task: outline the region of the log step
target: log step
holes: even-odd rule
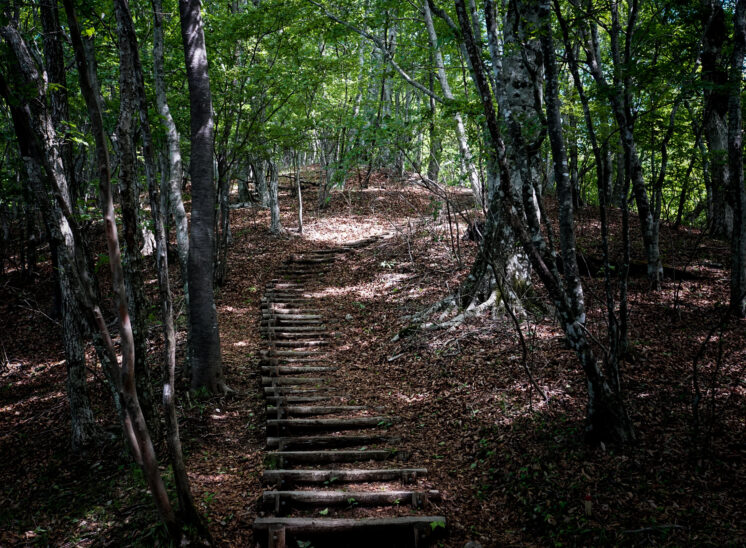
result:
[[[270,358],[273,357],[304,357],[315,356],[322,357],[324,353],[313,351],[301,351],[279,350],[263,350],[259,352],[261,356]]]
[[[310,366],[281,366],[261,366],[261,371],[263,374],[267,374],[271,376],[291,374],[316,373],[325,372],[332,372],[338,370],[338,367]]]
[[[405,546],[421,546],[428,538],[436,536],[445,530],[445,516],[431,515],[433,516],[414,516],[387,518],[340,519],[336,518],[287,518],[275,517],[257,518],[254,522],[253,529],[267,539],[267,545],[271,548],[287,548],[286,539],[300,536],[332,536],[338,540],[330,541],[323,545],[341,547],[350,546],[361,547],[365,546],[388,547]],[[345,537],[344,542],[339,536]],[[403,543],[405,536],[407,540]]]
[[[276,404],[297,403],[310,403],[327,401],[336,397],[332,395],[324,396],[315,396],[311,395],[305,396],[281,396],[265,396],[268,403]]]
[[[263,474],[263,481],[267,484],[287,485],[299,483],[324,483],[328,484],[341,483],[360,483],[369,482],[400,481],[404,483],[413,483],[419,478],[427,476],[427,468],[391,468],[389,469],[374,469],[306,470],[302,469],[286,470],[265,470]]]
[[[360,417],[356,418],[336,419],[301,419],[297,418],[283,419],[267,419],[267,430],[317,430],[338,431],[381,427],[391,422],[391,419],[387,417]]]
[[[327,382],[327,379],[323,377],[262,377],[261,381],[263,386],[273,386],[271,385],[280,386],[301,385],[308,384],[323,384]]]
[[[313,340],[320,337],[329,337],[331,333],[321,331],[299,332],[289,332],[274,329],[268,330],[267,334],[272,336],[273,339],[278,340]]]
[[[274,396],[283,395],[293,396],[318,395],[321,393],[333,393],[336,389],[332,387],[325,386],[309,388],[300,388],[297,386],[265,386],[264,389],[265,394]]]
[[[319,315],[320,311],[319,309],[304,307],[306,308],[293,308],[271,304],[272,305],[262,305],[261,308],[263,315],[280,315],[284,316],[289,315],[303,315],[310,314]]]
[[[283,328],[287,326],[323,326],[323,320],[297,320],[286,318],[280,318],[275,316],[270,318],[263,318],[260,322],[260,327],[275,327],[279,326]]]
[[[369,408],[362,406],[282,406],[279,408],[289,415],[313,415],[334,414],[364,410]],[[266,411],[268,414],[277,412],[278,407],[267,407]]]
[[[378,450],[347,450],[293,451],[276,451],[267,453],[268,462],[275,463],[274,468],[283,468],[289,463],[339,463],[373,461],[382,461],[394,457],[399,453],[391,450]]]
[[[269,510],[274,508],[277,513],[281,513],[293,507],[307,506],[309,505],[322,507],[337,506],[351,507],[356,506],[410,505],[415,508],[425,507],[428,503],[440,501],[440,494],[437,490],[421,491],[404,490],[388,491],[309,491],[265,491],[262,495],[262,505]]]
[[[266,332],[269,331],[295,333],[308,333],[310,334],[320,332],[324,332],[326,328],[313,325],[304,326],[294,326],[272,327],[265,327],[261,330]]]
[[[326,346],[329,345],[329,341],[319,340],[305,340],[301,341],[274,341],[272,344],[275,346],[287,348],[308,347]]]
[[[314,449],[335,448],[381,444],[391,444],[399,442],[400,438],[377,435],[342,435],[338,436],[308,436],[286,437],[267,437],[267,447],[271,449],[278,448],[282,450],[305,449]]]
[[[280,320],[321,320],[322,316],[318,314],[286,313],[288,314],[275,312],[269,313],[262,311],[262,317],[267,319],[271,319],[276,318]]]

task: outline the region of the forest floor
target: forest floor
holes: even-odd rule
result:
[[[528,364],[549,400],[544,402],[527,380],[514,327],[506,316],[473,318],[455,330],[403,331],[410,316],[449,294],[466,275],[477,245],[462,238],[467,223],[449,228],[446,205],[414,186],[393,183],[379,174],[368,189],[334,192],[329,206],[319,212],[309,191],[303,237],[296,235],[296,198],[281,195],[285,237],[268,234],[268,212],[251,207],[232,211],[233,240],[227,282],[217,295],[225,375],[235,393],[225,398],[185,397],[185,382],[180,388],[181,433],[195,496],[220,546],[252,546],[252,520],[257,516],[264,448],[264,401],[259,388],[259,307],[263,286],[291,253],[328,247],[385,232],[394,235],[334,263],[317,298],[334,337],[330,355],[339,367],[338,380],[354,400],[386,408],[386,413],[404,418],[390,427],[417,465],[429,468],[428,481],[444,495],[436,510],[448,518],[449,534],[442,546],[460,547],[469,539],[487,546],[566,545],[746,545],[746,384],[746,322],[723,319],[728,292],[727,243],[703,237],[698,230],[661,227],[662,253],[669,273],[660,292],[650,293],[643,275],[635,271],[630,281],[631,356],[622,366],[626,400],[639,437],[637,444],[622,448],[586,444],[582,436],[586,387],[576,357],[565,347],[560,329],[542,304],[542,290],[537,284],[523,329],[531,350]],[[70,452],[64,362],[59,325],[48,316],[52,303],[51,266],[44,264],[28,279],[11,272],[0,284],[0,545],[108,546],[150,545],[165,538],[141,475],[123,453],[117,439],[80,455]],[[597,210],[588,207],[578,214],[578,249],[591,265],[601,257]],[[102,429],[116,433],[116,419],[99,366],[90,365],[90,394]],[[603,279],[594,271],[584,279],[591,332],[604,344]],[[154,325],[151,358],[155,379],[160,378],[161,344]],[[700,386],[698,429],[693,421],[694,371]],[[640,261],[639,233],[633,220],[633,256]],[[174,288],[179,286],[178,267],[173,267]],[[616,253],[622,242],[612,239]]]

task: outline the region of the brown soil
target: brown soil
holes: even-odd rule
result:
[[[195,495],[220,546],[250,546],[263,466],[265,401],[259,389],[259,307],[262,289],[290,254],[391,232],[395,236],[343,257],[318,281],[317,302],[334,337],[328,352],[340,370],[333,375],[350,396],[345,403],[378,406],[403,419],[388,428],[415,465],[428,467],[427,488],[439,489],[445,499],[434,508],[448,518],[449,534],[443,546],[461,547],[469,539],[487,546],[568,544],[579,545],[736,545],[746,543],[745,446],[744,322],[732,320],[719,331],[728,293],[727,244],[706,239],[697,230],[663,228],[661,240],[666,266],[692,274],[681,280],[666,279],[661,292],[649,293],[643,278],[630,279],[632,357],[622,365],[627,403],[641,439],[627,448],[588,446],[582,438],[586,386],[573,353],[565,348],[559,328],[541,305],[542,290],[538,287],[524,331],[533,350],[529,364],[550,400],[541,401],[526,379],[513,326],[503,317],[472,319],[455,331],[419,331],[392,342],[411,315],[450,293],[469,270],[454,259],[444,208],[422,190],[396,185],[377,178],[368,190],[336,192],[328,209],[318,212],[309,195],[302,239],[291,231],[282,238],[268,235],[268,212],[242,208],[232,212],[233,241],[227,282],[217,295],[226,378],[237,394],[224,398],[185,398],[185,384],[180,387],[181,431]],[[64,360],[58,325],[48,318],[52,295],[50,266],[44,263],[30,280],[11,273],[0,284],[0,426],[0,545],[150,545],[165,538],[140,473],[131,465],[116,439],[79,456],[69,452]],[[99,368],[91,358],[90,392],[101,427],[117,433],[115,416]],[[602,278],[584,278],[591,331],[603,343],[604,323]],[[579,250],[588,257],[600,258],[597,212],[588,208],[579,215]],[[699,433],[694,435],[692,417],[692,362],[704,344],[698,367],[702,395]],[[283,220],[287,229],[295,227],[295,200],[283,195]],[[160,343],[154,327],[151,363],[159,379]],[[475,243],[459,241],[464,266],[475,254]],[[642,260],[637,235],[633,233],[635,259]],[[178,287],[178,267],[174,266],[174,287]]]

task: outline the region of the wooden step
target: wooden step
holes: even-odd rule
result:
[[[400,481],[404,483],[413,483],[419,478],[427,476],[427,468],[390,468],[388,469],[342,469],[336,470],[332,469],[326,470],[301,469],[287,470],[265,470],[263,474],[263,480],[266,484],[279,485],[293,485],[299,483],[325,483],[329,485],[336,483],[358,483],[392,481]]]
[[[268,548],[287,548],[286,539],[300,536],[323,537],[333,536],[335,538],[342,536],[346,539],[327,542],[324,546],[346,547],[367,546],[386,547],[409,546],[423,546],[427,539],[443,534],[445,523],[445,516],[431,515],[433,516],[414,516],[387,518],[342,519],[338,518],[292,518],[272,517],[258,518],[254,521],[253,528],[260,535],[266,539]],[[406,536],[406,545],[402,542]]]
[[[291,333],[307,333],[324,332],[326,328],[313,325],[304,326],[300,325],[301,326],[293,326],[271,327],[266,327],[261,330],[266,331],[278,331]]]
[[[297,315],[307,315],[309,314],[320,315],[321,310],[308,307],[300,308],[284,306],[272,304],[268,304],[266,305],[261,305],[261,310],[264,315],[280,315],[284,316]]]
[[[267,437],[267,447],[271,449],[277,448],[281,450],[308,449],[326,449],[356,446],[362,446],[380,444],[391,444],[401,442],[400,438],[381,435],[340,435],[336,436],[306,436],[284,437]]]
[[[322,393],[332,393],[337,392],[335,388],[326,386],[309,388],[301,388],[297,386],[265,386],[264,389],[265,394],[275,396],[283,395],[292,396],[318,395]]]
[[[270,376],[299,374],[308,373],[316,373],[337,371],[339,367],[311,366],[278,366],[261,366],[261,372]]]
[[[262,318],[267,319],[277,318],[281,321],[286,320],[322,320],[322,315],[318,314],[289,313],[285,314],[280,312],[274,311],[271,313],[265,312],[267,311],[262,311]]]
[[[269,358],[276,357],[287,357],[291,358],[304,357],[312,357],[314,356],[323,357],[324,353],[315,351],[301,351],[279,350],[264,350],[260,351],[260,356]]]
[[[267,429],[274,431],[288,431],[320,430],[335,431],[350,430],[381,427],[391,422],[391,417],[363,417],[339,419],[325,419],[311,418],[301,419],[297,418],[281,419],[267,419]]]
[[[300,327],[309,326],[323,326],[323,320],[298,320],[287,318],[280,318],[276,316],[260,319],[260,327],[275,327],[279,326],[283,328],[287,326],[296,326]]]
[[[329,380],[323,377],[283,377],[279,376],[277,377],[262,377],[261,381],[263,386],[292,386],[290,385],[323,384]]]
[[[434,490],[422,491],[402,490],[380,491],[331,491],[325,490],[277,491],[263,491],[262,498],[262,504],[265,509],[274,510],[276,514],[281,514],[293,507],[314,506],[323,507],[333,507],[405,505],[409,505],[415,508],[422,508],[427,506],[429,502],[437,502],[441,500],[440,492]]]
[[[326,464],[354,462],[377,461],[383,461],[397,456],[397,451],[375,449],[377,450],[330,450],[308,451],[276,451],[267,453],[267,463],[273,463],[270,468],[284,468],[290,463],[307,463]]]
[[[311,403],[327,401],[332,399],[337,396],[315,396],[317,395],[298,396],[292,395],[288,396],[282,395],[277,396],[269,395],[265,397],[268,403],[273,404],[303,403]]]
[[[287,415],[313,415],[336,414],[365,410],[370,408],[363,406],[282,406],[281,408]],[[276,413],[278,409],[277,407],[267,407],[266,411],[267,414]]]
[[[275,346],[283,348],[291,348],[312,347],[325,346],[329,345],[329,341],[319,340],[310,340],[288,341],[283,341],[279,340],[272,343]]]

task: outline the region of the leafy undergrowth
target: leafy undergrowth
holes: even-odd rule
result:
[[[627,403],[639,435],[638,444],[625,448],[590,446],[583,441],[585,390],[582,374],[551,316],[539,304],[543,291],[538,287],[523,328],[532,351],[529,365],[550,401],[544,402],[527,382],[514,329],[504,316],[473,319],[453,330],[401,332],[411,315],[450,293],[467,273],[476,249],[473,242],[452,239],[444,205],[418,189],[393,185],[379,175],[368,189],[334,193],[328,208],[318,212],[308,196],[303,238],[295,235],[295,199],[283,195],[283,221],[290,233],[279,238],[268,235],[268,212],[249,208],[232,211],[233,238],[227,283],[217,294],[226,378],[236,393],[226,398],[184,397],[186,384],[180,386],[181,431],[196,500],[209,519],[211,531],[220,545],[251,546],[251,523],[257,514],[264,441],[263,404],[258,382],[259,308],[263,287],[289,254],[388,232],[393,236],[349,255],[332,266],[316,296],[335,335],[332,357],[341,367],[337,379],[354,400],[378,406],[404,419],[391,425],[411,463],[429,468],[428,484],[442,492],[444,500],[432,509],[447,516],[450,533],[443,545],[458,547],[471,538],[487,546],[522,545],[734,545],[746,543],[745,498],[744,323],[732,320],[719,331],[729,286],[725,244],[704,238],[696,231],[663,227],[661,241],[665,260],[676,279],[667,278],[660,293],[647,293],[645,279],[634,277],[630,286],[632,355],[622,364]],[[0,285],[0,336],[3,354],[0,395],[0,545],[149,545],[165,538],[139,472],[129,463],[116,438],[78,456],[68,448],[69,421],[64,391],[65,368],[58,324],[47,318],[53,298],[48,264],[29,280],[12,273]],[[98,367],[90,366],[90,392],[102,431],[117,435],[116,420]],[[602,278],[585,278],[590,330],[603,343]],[[579,249],[586,257],[600,258],[596,212],[589,208],[579,214]],[[701,396],[698,432],[692,427],[693,360],[705,348],[698,362]],[[151,358],[156,380],[161,357],[158,329],[154,325]],[[640,261],[639,237],[633,233],[633,255]],[[173,286],[179,287],[178,267],[173,268]]]

